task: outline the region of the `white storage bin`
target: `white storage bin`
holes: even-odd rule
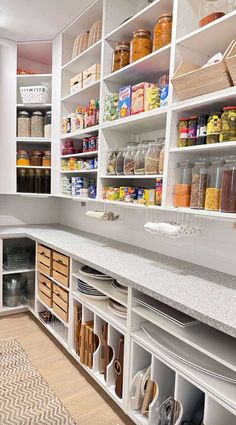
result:
[[[41,85],[39,86],[34,86],[20,87],[20,93],[22,100],[23,104],[42,104],[46,103],[48,91],[48,87]]]

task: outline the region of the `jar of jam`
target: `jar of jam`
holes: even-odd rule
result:
[[[212,112],[209,116],[207,126],[207,137],[206,142],[207,144],[218,143],[219,141],[220,134],[221,130],[221,113],[219,112]]]
[[[42,159],[42,165],[45,167],[51,167],[51,151],[44,151]]]
[[[188,146],[188,139],[189,123],[189,119],[187,118],[180,118],[178,126],[178,138],[177,147],[179,147],[179,148]]]
[[[20,150],[18,151],[17,164],[19,166],[28,166],[30,165],[29,156],[28,152],[25,150]]]
[[[39,150],[35,150],[32,153],[31,157],[30,155],[30,165],[33,166],[41,167],[42,165],[42,152]]]
[[[130,64],[130,43],[126,42],[120,42],[116,44],[115,50],[113,53],[113,57],[112,72],[114,72]]]
[[[132,63],[146,56],[152,52],[152,44],[151,33],[149,30],[143,29],[139,29],[133,33],[133,38],[130,44],[130,63]]]
[[[223,168],[222,186],[221,197],[220,211],[223,212],[231,212],[235,213],[236,211],[236,156],[231,156],[231,157],[225,160],[225,164]]]
[[[223,113],[221,117],[221,125],[220,142],[235,141],[236,139],[236,106],[229,106],[224,108],[223,109]]]
[[[154,29],[153,47],[153,51],[155,51],[171,43],[172,25],[172,15],[171,13],[167,13],[160,16],[158,19]]]

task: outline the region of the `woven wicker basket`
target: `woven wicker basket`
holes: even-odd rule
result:
[[[174,76],[171,81],[174,87],[175,92],[176,96],[179,100],[183,100],[217,91],[228,88],[233,85],[231,77],[227,67],[226,58],[229,51],[232,45],[232,42],[225,53],[221,62],[202,68],[196,65],[190,63],[182,62],[176,71]]]
[[[88,46],[89,32],[88,32],[78,35],[76,39],[75,40],[73,48],[72,59],[76,57],[88,48]]]
[[[99,40],[101,39],[102,31],[102,22],[100,21],[96,21],[92,26],[89,32],[88,47],[92,46],[94,44]]]
[[[234,39],[231,46],[231,48],[228,53],[225,60],[231,77],[233,82],[234,86],[236,86],[236,42]]]

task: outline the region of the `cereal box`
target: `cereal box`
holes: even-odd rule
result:
[[[130,85],[119,89],[119,97],[118,108],[119,118],[123,118],[129,116],[131,113],[131,100],[132,86]]]

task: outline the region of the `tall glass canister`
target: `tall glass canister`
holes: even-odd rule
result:
[[[220,206],[220,199],[222,183],[222,173],[224,162],[225,161],[221,158],[215,158],[210,164],[208,171],[208,179],[206,193],[205,205],[205,209],[211,211],[218,211]]]

